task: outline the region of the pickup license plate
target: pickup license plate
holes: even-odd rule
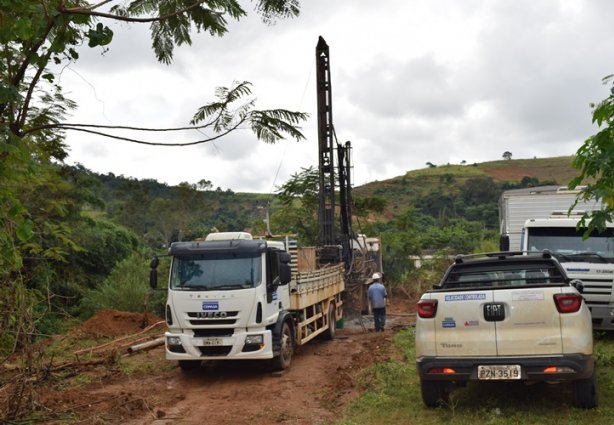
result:
[[[478,368],[478,380],[508,380],[521,379],[521,369],[520,365],[479,365]]]
[[[223,345],[223,342],[222,338],[204,338],[202,341],[202,346],[216,346]]]

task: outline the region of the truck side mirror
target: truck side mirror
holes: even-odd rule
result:
[[[501,252],[506,252],[510,250],[510,240],[509,235],[505,234],[500,236],[499,244],[499,248]]]
[[[150,286],[153,290],[157,288],[157,267],[159,264],[159,260],[157,256],[154,256],[151,261],[150,264]]]
[[[286,252],[281,252],[279,255],[279,280],[281,285],[287,285],[291,280],[291,268],[290,264],[291,258],[290,254]]]
[[[284,263],[280,264],[279,276],[281,285],[285,285],[289,283],[291,280],[291,269],[289,264],[285,264]]]

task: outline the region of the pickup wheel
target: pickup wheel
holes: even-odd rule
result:
[[[179,366],[183,372],[188,372],[193,371],[201,367],[201,361],[197,360],[179,360],[178,362]]]
[[[335,307],[331,302],[329,309],[327,317],[328,323],[328,327],[326,331],[322,335],[323,339],[328,340],[333,340],[336,334],[336,318]]]
[[[280,354],[272,359],[272,363],[274,370],[283,370],[289,367],[291,362],[294,349],[293,343],[292,332],[289,324],[287,321],[282,324],[282,326],[279,344],[280,344]]]
[[[576,407],[588,409],[597,407],[598,403],[597,388],[595,373],[594,370],[592,374],[589,378],[573,381],[573,390],[574,404]]]
[[[424,404],[428,407],[436,407],[440,406],[449,402],[450,383],[442,381],[427,381],[421,380],[421,393]]]

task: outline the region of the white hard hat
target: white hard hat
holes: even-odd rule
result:
[[[381,278],[382,277],[381,273],[377,272],[376,272],[372,275],[372,279],[376,280]]]

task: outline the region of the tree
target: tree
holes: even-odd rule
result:
[[[606,229],[606,223],[614,221],[614,73],[602,79],[604,84],[612,84],[609,96],[596,105],[592,105],[592,122],[598,125],[599,131],[588,138],[578,150],[572,163],[574,167],[580,170],[580,175],[571,180],[569,185],[572,189],[585,184],[578,196],[578,201],[594,199],[604,203],[603,209],[585,213],[580,224],[586,228],[586,237],[595,229],[602,231]]]
[[[490,203],[497,203],[499,193],[494,181],[491,177],[483,176],[478,177],[472,177],[468,179],[461,188],[461,192],[460,194],[465,204],[471,206]]]
[[[56,76],[66,65],[79,59],[77,47],[86,42],[89,47],[108,49],[113,39],[113,31],[103,23],[111,20],[132,23],[149,23],[154,51],[158,60],[167,64],[171,62],[175,45],[190,44],[192,30],[222,37],[228,30],[228,19],[241,19],[246,13],[236,0],[134,0],[127,2],[104,0],[96,3],[79,0],[0,0],[0,179],[13,183],[0,186],[0,211],[3,247],[0,268],[7,270],[19,269],[21,253],[15,249],[14,238],[26,243],[33,234],[27,206],[20,202],[19,188],[31,182],[38,164],[54,161],[63,161],[67,155],[64,143],[65,131],[81,131],[135,143],[154,144],[131,137],[119,137],[106,133],[110,126],[64,122],[67,112],[77,105],[64,97]],[[216,89],[216,99],[198,109],[188,127],[165,129],[147,129],[127,126],[113,127],[128,131],[163,131],[212,129],[216,136],[189,142],[168,143],[167,146],[185,146],[215,140],[235,130],[249,127],[262,142],[273,143],[287,135],[298,140],[304,139],[297,124],[306,118],[307,114],[280,109],[255,110],[255,99],[250,99],[251,83],[244,81]],[[298,0],[257,0],[255,8],[267,23],[279,18],[298,16]]]
[[[508,151],[505,151],[502,156],[505,160],[511,160],[512,156],[512,153]]]
[[[0,121],[7,132],[12,135],[11,142],[16,143],[27,135],[49,144],[49,148],[60,157],[65,155],[62,143],[62,130],[86,131],[100,135],[101,126],[61,123],[66,111],[75,105],[63,97],[61,87],[56,81],[56,74],[61,69],[60,65],[78,60],[77,46],[87,41],[88,46],[108,48],[113,39],[113,31],[102,22],[121,21],[132,23],[150,23],[153,51],[160,62],[168,64],[172,61],[174,46],[191,43],[191,30],[206,31],[211,35],[222,36],[228,31],[228,19],[238,20],[247,14],[236,0],[184,0],[133,0],[128,3],[110,0],[94,3],[78,0],[0,0],[0,73],[2,77],[2,89],[0,93]],[[219,90],[216,97],[225,100],[211,103],[202,108],[193,119],[192,125],[212,116],[214,121],[206,124],[218,132],[232,128],[233,116],[245,116],[258,137],[266,140],[288,130],[293,138],[297,135],[293,126],[305,116],[283,110],[246,112],[253,107],[253,100],[232,112],[226,107],[249,93],[249,84],[244,82],[232,88]],[[294,0],[256,0],[256,9],[267,22],[280,17],[293,17],[299,14],[298,2]]]
[[[319,183],[319,172],[314,166],[306,168],[302,168],[301,172],[293,174],[288,181],[279,188],[276,195],[276,200],[280,202],[282,207],[278,209],[275,209],[271,217],[273,233],[278,232],[284,233],[289,232],[296,234],[301,243],[307,245],[311,245],[315,244],[318,234]]]
[[[158,60],[166,65],[172,61],[174,47],[191,43],[192,32],[206,32],[213,36],[223,36],[228,30],[228,21],[243,18],[247,14],[237,0],[103,0],[96,2],[81,0],[0,0],[0,327],[3,331],[0,341],[0,350],[19,348],[29,353],[24,370],[35,371],[31,349],[37,321],[36,305],[42,295],[32,283],[54,277],[36,264],[63,263],[81,249],[72,233],[73,223],[82,221],[81,209],[88,203],[76,189],[73,193],[56,166],[66,158],[65,131],[81,131],[135,143],[152,144],[133,137],[116,137],[107,133],[109,126],[65,122],[66,114],[77,105],[65,97],[58,76],[64,67],[80,59],[76,48],[86,43],[91,48],[110,49],[114,33],[105,23],[112,21],[150,24],[153,49]],[[244,80],[217,89],[214,100],[198,109],[187,127],[168,129],[147,129],[127,126],[115,127],[126,131],[171,131],[189,128],[196,131],[206,128],[215,133],[213,137],[187,142],[173,142],[168,146],[182,146],[207,142],[243,128],[251,130],[260,141],[273,143],[287,136],[299,140],[303,139],[299,124],[308,114],[281,109],[257,110],[251,95],[251,84]],[[298,0],[255,0],[255,10],[266,22],[299,15]],[[9,420],[19,417],[20,410],[32,408],[19,400],[14,401],[15,410],[8,411],[2,419]],[[14,393],[28,400],[33,380],[23,379],[24,386]]]

